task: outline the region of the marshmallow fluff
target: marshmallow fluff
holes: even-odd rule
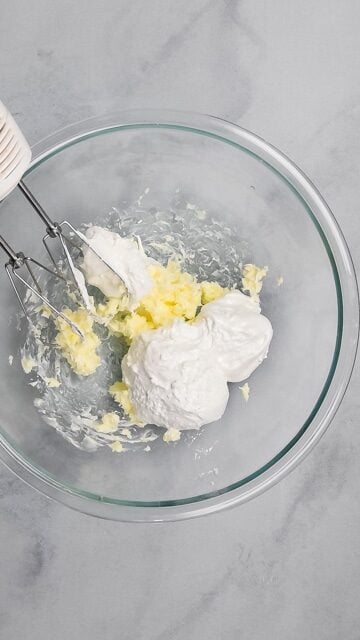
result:
[[[272,328],[268,319],[261,315],[259,303],[238,291],[232,291],[215,301],[204,305],[196,321],[192,324],[177,320],[168,327],[142,333],[134,339],[122,363],[123,378],[129,390],[129,396],[138,416],[142,421],[171,429],[199,429],[202,425],[218,420],[224,413],[228,399],[227,381],[239,382],[247,378],[263,360],[267,354],[272,335]]]
[[[273,333],[271,323],[261,312],[260,306],[257,300],[242,293],[238,290],[234,290],[222,297],[203,306],[198,316],[199,323],[205,320],[208,324],[208,329],[212,336],[218,364],[229,382],[240,382],[248,378],[251,374],[261,363],[267,355]]]
[[[225,376],[214,360],[213,341],[206,322],[192,324],[176,319],[170,326],[144,332],[135,338],[122,362],[123,379],[128,386],[130,398],[138,416],[143,422],[163,427],[182,430],[199,428],[204,424],[215,421],[223,415],[227,404],[229,394]]]
[[[121,237],[119,234],[97,226],[91,226],[85,233],[90,246],[84,245],[82,269],[87,283],[100,289],[105,296],[119,298],[127,294],[129,298],[129,308],[133,308],[138,304],[139,300],[151,291],[153,284],[147,269],[152,261],[147,257],[142,248],[135,240]],[[90,247],[94,248],[107,264],[101,261]],[[112,268],[119,274],[120,278],[111,270]]]

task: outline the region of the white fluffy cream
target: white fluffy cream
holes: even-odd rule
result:
[[[127,354],[122,362],[123,378],[129,389],[130,398],[140,419],[144,422],[171,429],[199,429],[202,425],[218,420],[224,413],[228,399],[227,381],[239,382],[247,378],[267,355],[273,329],[268,319],[261,315],[259,303],[238,291],[234,291],[213,302],[204,305],[195,324],[177,320],[168,327],[142,333],[134,339]]]
[[[203,306],[198,317],[198,323],[206,320],[213,339],[214,346],[217,353],[217,362],[229,382],[240,382],[248,378],[264,359],[267,355],[273,333],[270,321],[261,314],[260,306],[258,302],[237,290],[235,290],[220,298]]]
[[[130,397],[140,419],[144,422],[167,428],[180,430],[197,429],[204,424],[215,421],[223,415],[228,399],[228,389],[225,376],[214,360],[214,355],[211,336],[206,323],[190,324],[177,319],[171,326],[142,333],[133,341],[127,354],[122,362],[123,378],[129,388]]]
[[[135,240],[122,237],[118,234],[97,226],[91,226],[86,233],[86,237],[90,245],[103,259],[109,266],[105,265],[90,248],[84,245],[82,269],[84,272],[87,283],[97,287],[108,297],[120,297],[127,293],[129,297],[129,307],[133,309],[143,296],[150,292],[153,284],[148,271],[149,260],[142,249]]]

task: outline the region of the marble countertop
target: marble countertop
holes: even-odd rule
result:
[[[358,599],[360,572],[360,506],[359,367],[356,368],[347,394],[330,429],[309,457],[282,482],[247,505],[207,518],[171,524],[145,526],[100,521],[74,512],[39,495],[1,466],[0,473],[0,636],[7,640],[78,639],[103,640],[239,640],[303,640],[359,640],[360,622]],[[270,0],[152,0],[85,0],[54,2],[44,0],[2,2],[0,28],[1,95],[32,142],[69,123],[117,107],[164,106],[216,114],[255,131],[293,158],[315,182],[332,208],[348,240],[357,268],[360,254],[359,191],[360,107],[360,4],[354,0],[341,3],[336,0]]]

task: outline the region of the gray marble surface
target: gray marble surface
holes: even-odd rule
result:
[[[269,639],[358,640],[360,636],[358,595],[360,576],[359,371],[356,367],[348,393],[330,429],[311,455],[286,479],[256,500],[239,508],[207,518],[175,524],[145,526],[105,522],[78,514],[37,494],[2,467],[0,471],[0,636],[6,640],[78,639],[131,640]],[[164,106],[214,113],[252,129],[289,154],[313,179],[331,206],[346,235],[358,267],[359,259],[360,42],[358,32],[360,5],[356,0],[302,0],[240,0],[84,0],[53,2],[46,0],[1,0],[0,5],[0,95],[18,119],[31,142],[68,123],[115,107]]]

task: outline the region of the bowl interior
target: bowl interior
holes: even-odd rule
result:
[[[339,285],[330,250],[304,201],[278,172],[246,149],[202,131],[168,126],[135,125],[110,130],[93,132],[35,162],[26,179],[28,186],[55,220],[69,219],[74,225],[101,220],[112,207],[122,210],[150,188],[141,205],[152,215],[155,210],[170,210],[176,193],[234,231],[242,247],[243,260],[270,267],[261,296],[263,313],[273,322],[274,334],[268,358],[250,379],[250,399],[246,404],[237,384],[231,385],[229,406],[221,420],[202,429],[196,438],[186,434],[177,445],[166,445],[159,440],[152,444],[151,450],[114,454],[106,447],[94,453],[77,450],[42,419],[34,405],[38,393],[20,367],[19,351],[25,336],[16,327],[17,303],[4,274],[1,278],[0,355],[0,426],[3,439],[35,469],[39,469],[62,487],[108,501],[158,504],[169,501],[173,503],[203,499],[217,493],[225,493],[259,475],[289,448],[309,426],[327,391],[338,355],[342,317]],[[12,243],[35,257],[44,257],[41,242],[43,227],[20,193],[14,192],[1,206],[2,234]],[[225,258],[228,248],[225,241],[221,247]],[[7,358],[10,354],[15,357],[11,367]],[[189,225],[194,212],[188,209]]]

